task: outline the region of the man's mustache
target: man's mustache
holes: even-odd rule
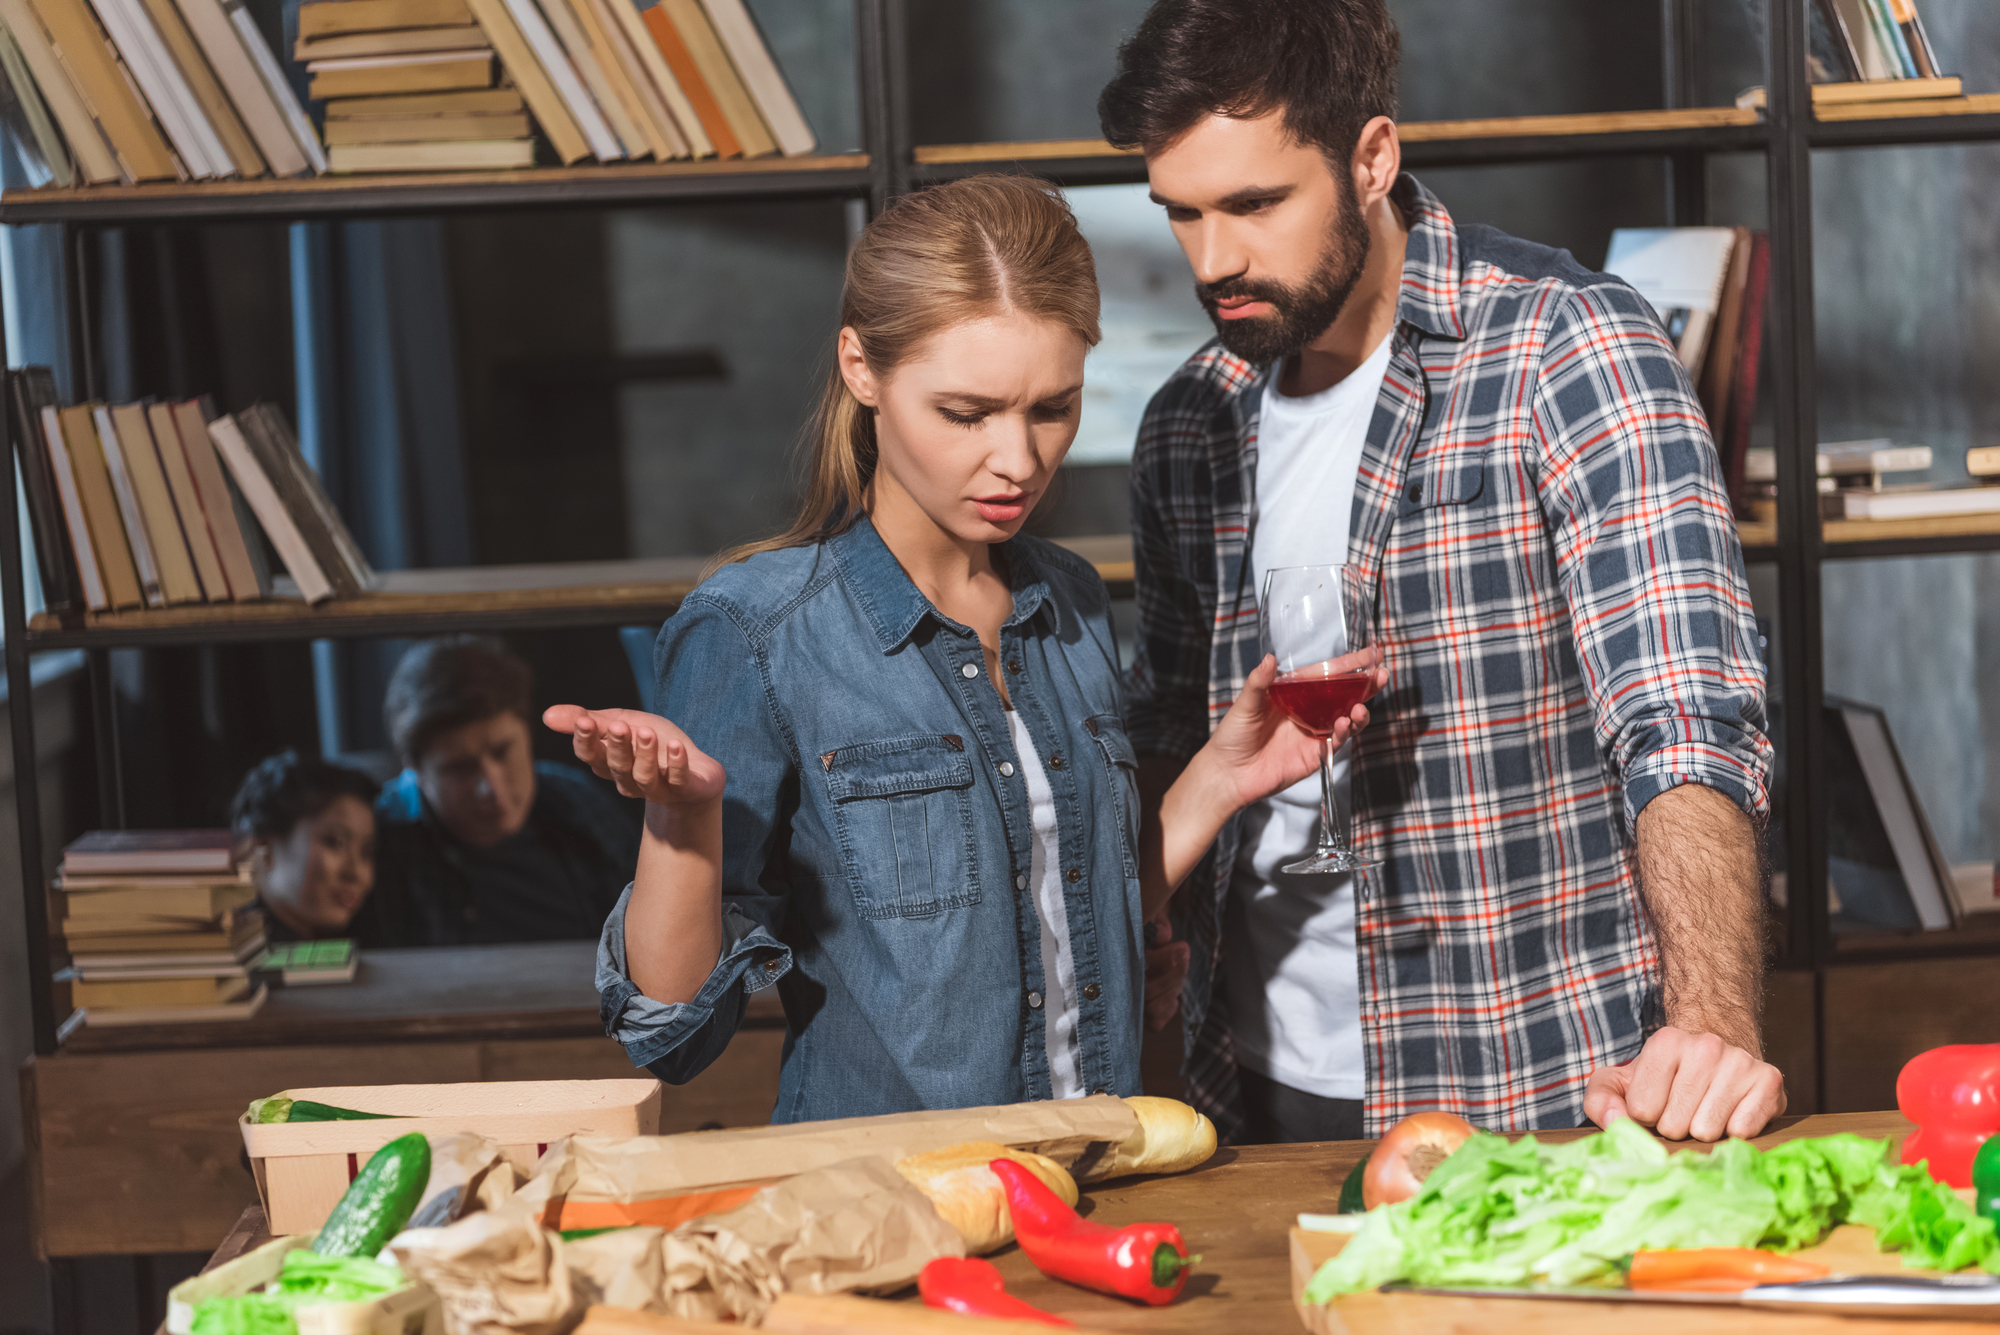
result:
[[[1230,279],[1217,284],[1195,283],[1197,298],[1212,312],[1220,301],[1236,298],[1244,298],[1267,302],[1282,310],[1292,296],[1289,290],[1280,285],[1240,279]]]

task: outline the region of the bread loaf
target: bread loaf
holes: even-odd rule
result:
[[[995,1142],[966,1142],[906,1158],[894,1165],[899,1173],[928,1196],[940,1215],[956,1229],[965,1242],[968,1254],[978,1255],[995,1250],[1013,1239],[1013,1228],[1003,1186],[987,1165],[996,1158],[1006,1158],[1024,1165],[1070,1205],[1076,1205],[1079,1191],[1071,1175],[1053,1160],[1033,1152],[1010,1149]]]
[[[1134,1174],[1168,1174],[1186,1171],[1208,1160],[1218,1147],[1214,1123],[1185,1103],[1174,1099],[1150,1096],[1135,1096],[1122,1099],[1138,1118],[1138,1129],[1117,1148],[1110,1170],[1102,1175],[1105,1179]]]

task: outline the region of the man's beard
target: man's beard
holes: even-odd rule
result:
[[[1225,350],[1257,366],[1293,357],[1324,332],[1340,314],[1361,278],[1370,249],[1370,234],[1350,184],[1345,189],[1317,269],[1304,283],[1296,287],[1275,282],[1234,279],[1213,285],[1196,283],[1196,294],[1213,321]],[[1217,302],[1234,297],[1246,297],[1270,303],[1273,314],[1225,320],[1219,316]]]

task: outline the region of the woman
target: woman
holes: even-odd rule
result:
[[[230,806],[231,829],[247,848],[270,941],[369,936],[367,929],[351,930],[374,884],[375,828],[373,805],[378,786],[364,773],[287,751],[262,761],[245,777]]]
[[[1122,724],[1117,657],[1105,588],[1086,562],[1020,532],[1077,432],[1085,353],[1098,339],[1098,295],[1089,251],[1059,193],[1026,178],[986,175],[906,196],[871,223],[849,256],[836,361],[816,420],[807,500],[786,534],[733,552],[666,625],[655,649],[658,715],[558,706],[544,716],[594,769],[649,805],[635,882],[606,925],[597,968],[608,1027],[640,1065],[676,1084],[696,1074],[728,1044],[749,992],[779,982],[791,1030],[773,1120],[788,1121],[1138,1090],[1144,975],[1141,928],[1235,810],[1312,772],[1317,745],[1268,707],[1269,660],[1171,790],[1142,842],[1135,758]]]

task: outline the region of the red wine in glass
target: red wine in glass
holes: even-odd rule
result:
[[[1362,671],[1321,674],[1310,673],[1278,678],[1269,689],[1278,706],[1304,730],[1319,738],[1330,738],[1338,721],[1350,717],[1353,708],[1364,701],[1372,690],[1371,673]]]
[[[1374,656],[1368,652],[1372,613],[1363,583],[1354,568],[1342,565],[1275,568],[1266,574],[1260,611],[1265,647],[1276,657],[1279,676],[1270,689],[1275,704],[1300,727],[1321,741],[1322,808],[1318,845],[1310,856],[1281,868],[1288,873],[1348,873],[1367,865],[1351,851],[1336,801],[1334,780],[1335,728],[1371,692]]]

